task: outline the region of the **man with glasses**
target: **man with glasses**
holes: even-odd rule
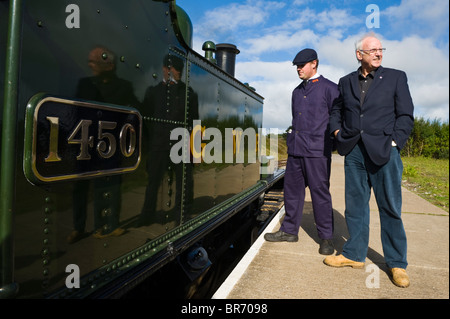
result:
[[[356,45],[356,56],[361,65],[359,69],[340,79],[339,84],[340,98],[333,108],[330,117],[330,133],[335,136],[338,153],[345,156],[345,217],[349,234],[349,238],[345,244],[341,255],[327,257],[323,262],[329,266],[363,268],[368,249],[370,212],[369,203],[372,187],[374,192],[379,210],[381,230],[381,238],[385,260],[394,284],[400,287],[408,287],[410,283],[406,270],[407,264],[407,240],[401,216],[402,197],[401,184],[403,164],[399,153],[406,143],[412,130],[414,121],[413,112],[414,107],[408,86],[406,74],[402,71],[381,67],[384,49],[379,39],[373,33],[363,37]]]

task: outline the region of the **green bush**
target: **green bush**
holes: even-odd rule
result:
[[[403,176],[408,177],[416,177],[417,175],[417,170],[414,166],[410,165],[405,165],[403,171]]]
[[[416,118],[412,132],[408,141],[402,151],[402,156],[421,156],[438,159],[449,159],[449,122],[443,123],[437,120],[426,120],[422,118]]]

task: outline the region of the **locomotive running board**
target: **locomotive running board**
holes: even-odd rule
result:
[[[117,297],[122,295],[150,276],[156,271],[175,259],[179,255],[203,237],[225,222],[268,190],[277,182],[284,177],[284,170],[276,171],[273,178],[259,181],[253,186],[229,199],[213,209],[209,210],[179,227],[145,244],[86,276],[82,281],[90,284],[75,290],[62,289],[47,298],[73,298],[77,299],[84,298],[100,299]],[[124,259],[130,261],[123,263]]]

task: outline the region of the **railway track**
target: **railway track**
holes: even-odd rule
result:
[[[258,221],[265,222],[276,214],[281,209],[284,204],[284,196],[283,185],[280,185],[276,188],[272,189],[264,195],[264,202],[260,209],[260,213],[257,218]],[[278,160],[278,167],[284,169],[288,160]],[[261,228],[264,230],[265,226]]]
[[[278,168],[284,168],[286,167],[287,159],[282,159],[284,160],[278,160]]]
[[[265,194],[264,199],[264,203],[261,207],[260,209],[260,213],[257,218],[258,221],[265,222],[273,215],[274,215],[280,210],[284,203],[284,199],[283,198],[284,194],[283,189],[272,190]]]

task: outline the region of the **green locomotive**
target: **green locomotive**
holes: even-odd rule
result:
[[[1,139],[0,204],[0,298],[106,298],[120,295],[138,284],[162,267],[173,261],[184,263],[191,281],[197,278],[215,261],[208,257],[218,246],[213,244],[203,247],[203,242],[218,236],[220,227],[238,216],[238,221],[220,235],[231,238],[238,224],[254,219],[263,194],[283,178],[283,170],[265,176],[260,174],[261,159],[257,150],[261,137],[263,98],[251,88],[234,78],[232,57],[238,51],[232,46],[224,45],[221,57],[212,42],[205,43],[205,57],[192,50],[192,25],[186,13],[171,0],[49,0],[45,1],[1,0],[0,5],[0,118]]]

